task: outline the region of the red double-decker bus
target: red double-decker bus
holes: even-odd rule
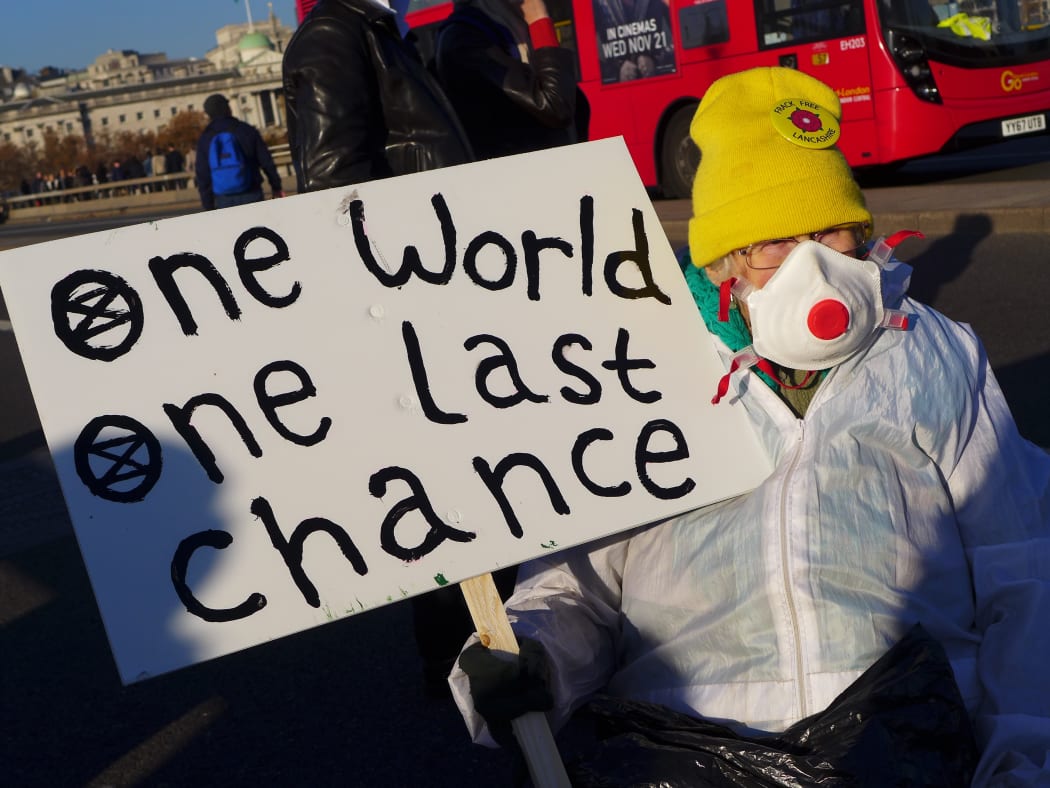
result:
[[[591,139],[622,135],[644,182],[671,197],[687,197],[699,155],[687,134],[690,121],[707,87],[721,75],[758,66],[788,66],[809,73],[834,88],[843,106],[843,131],[840,146],[851,166],[859,168],[895,162],[1025,134],[1046,133],[1050,101],[1050,0],[730,0],[547,0],[562,45],[576,51],[580,86],[591,104]],[[453,7],[447,0],[413,0],[408,17],[424,57],[432,57],[437,28]],[[301,8],[314,3],[298,0]]]

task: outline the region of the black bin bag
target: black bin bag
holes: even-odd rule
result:
[[[573,728],[587,731],[588,746],[576,758],[566,758],[566,769],[574,788],[624,787],[697,788],[720,786],[756,788],[803,788],[809,786],[868,786],[872,788],[924,786],[968,786],[979,758],[971,724],[944,649],[918,625],[852,684],[825,710],[799,722],[781,734],[742,736],[723,726],[683,714],[659,705],[598,696],[574,716]]]

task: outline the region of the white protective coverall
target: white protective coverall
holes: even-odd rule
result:
[[[515,593],[506,606],[516,634],[540,640],[549,655],[555,706],[549,717],[556,731],[594,691],[660,704],[744,729],[778,732],[825,707],[918,621],[946,647],[983,753],[974,785],[994,784],[1008,773],[1018,786],[1050,784],[1050,455],[1021,437],[973,330],[909,299],[901,307],[917,318],[908,332],[881,331],[871,344],[829,372],[801,420],[754,374],[735,376],[730,395],[740,396],[776,469],[757,489],[740,498],[523,564]],[[467,678],[457,666],[449,681],[475,742],[493,744],[469,697]],[[696,462],[719,462],[717,447],[710,447]],[[730,350],[715,338],[728,365]]]

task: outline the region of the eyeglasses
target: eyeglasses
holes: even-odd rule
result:
[[[736,250],[736,254],[742,255],[748,267],[754,270],[766,270],[778,268],[791,251],[804,240],[814,240],[837,251],[848,254],[860,248],[870,236],[871,226],[865,222],[838,225],[816,232],[791,237],[770,239],[753,243],[744,248]]]

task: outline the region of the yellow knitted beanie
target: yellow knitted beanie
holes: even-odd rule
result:
[[[833,90],[818,80],[791,68],[757,68],[721,77],[707,91],[692,121],[690,132],[702,155],[693,186],[693,217],[688,228],[692,262],[700,268],[755,241],[807,233],[850,222],[872,222],[863,195],[841,153],[835,145],[840,136],[841,105]]]

